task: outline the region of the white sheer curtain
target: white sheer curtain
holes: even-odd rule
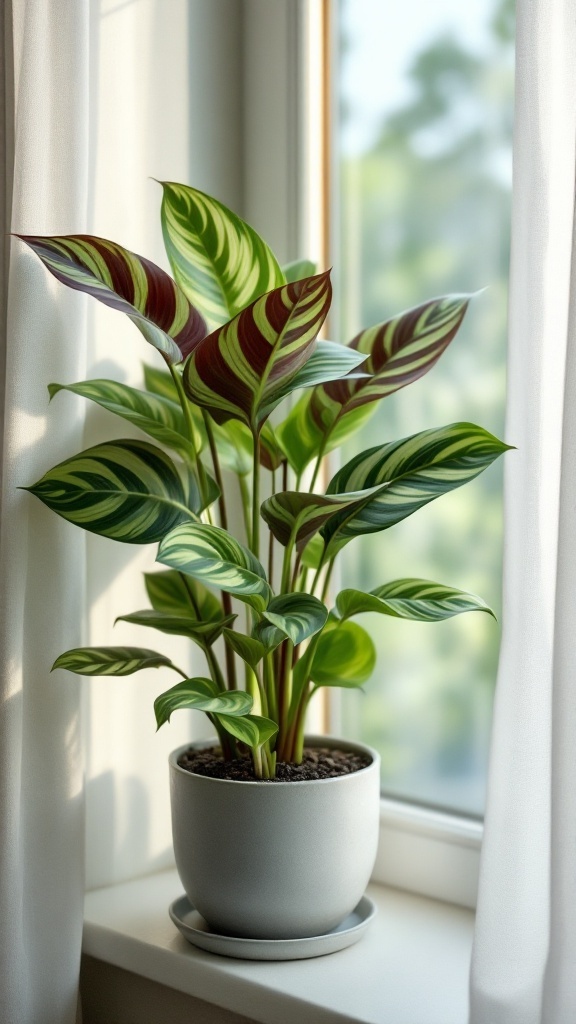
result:
[[[496,701],[487,811],[471,986],[472,1024],[569,1024],[576,1019],[576,665],[574,650],[576,615],[576,256],[574,237],[574,193],[576,170],[576,3],[572,0],[517,0],[517,68],[510,324],[509,392],[506,440],[519,448],[507,456],[504,632]]]
[[[48,404],[47,384],[108,376],[141,386],[146,346],[130,322],[58,284],[20,241],[12,240],[7,301],[0,287],[0,323],[7,328],[0,352],[0,394],[5,401],[1,557],[2,611],[0,634],[0,1024],[72,1024],[76,1014],[84,881],[84,808],[86,803],[87,884],[101,885],[159,868],[171,860],[166,752],[191,736],[186,716],[156,736],[151,701],[167,681],[154,672],[143,679],[80,682],[77,677],[48,671],[56,655],[79,644],[136,643],[170,652],[171,639],[121,626],[112,632],[114,616],[144,606],[140,569],[152,566],[155,555],[89,536],[50,513],[37,499],[16,488],[36,482],[50,466],[106,437],[131,435],[127,423],[98,415],[67,393]],[[242,181],[240,4],[230,0],[6,0],[2,57],[2,106],[8,121],[0,181],[6,200],[6,231],[35,234],[92,233],[109,237],[165,265],[159,222],[160,188],[151,178],[187,181],[241,209]]]
[[[84,538],[80,532],[72,536],[64,524],[17,487],[35,482],[49,465],[61,460],[82,438],[82,412],[77,405],[51,413],[47,431],[47,382],[63,377],[84,375],[86,350],[85,302],[72,293],[55,304],[53,286],[19,241],[13,239],[6,311],[7,343],[2,355],[6,409],[4,429],[1,570],[2,582],[0,728],[0,1020],[5,1024],[67,1024],[75,1020],[83,901],[83,809],[78,688],[64,678],[49,677],[50,664],[59,650],[78,641],[84,602]],[[74,231],[86,227],[88,191],[88,7],[73,0],[15,0],[6,4],[5,77],[8,118],[14,129],[12,152],[5,152],[7,191],[13,193],[8,230],[42,234]]]

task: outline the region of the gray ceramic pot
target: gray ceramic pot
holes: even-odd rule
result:
[[[374,864],[378,837],[379,807],[379,754],[370,748],[333,737],[313,737],[306,738],[306,744],[362,751],[373,758],[366,769],[343,777],[313,781],[265,783],[219,780],[192,774],[177,765],[178,758],[191,744],[179,748],[170,755],[170,780],[174,850],[179,875],[189,900],[215,931],[241,937],[268,939],[299,938],[323,934],[335,927],[351,913],[363,895]],[[204,741],[199,747],[213,745]]]

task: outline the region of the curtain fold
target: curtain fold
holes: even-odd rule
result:
[[[82,407],[51,412],[48,428],[46,382],[84,375],[86,346],[85,301],[73,293],[54,302],[55,288],[19,240],[12,239],[6,303],[1,312],[6,329],[1,364],[6,405],[4,420],[2,518],[0,540],[0,578],[2,582],[0,649],[1,682],[0,705],[0,1018],[3,1024],[71,1024],[76,1018],[83,896],[83,813],[79,689],[62,675],[50,677],[49,669],[56,654],[78,640],[84,602],[84,536],[79,532],[72,537],[63,522],[18,488],[32,483],[82,439]],[[89,93],[88,4],[74,0],[14,0],[5,4],[4,68],[5,108],[15,133],[7,133],[4,161],[6,193],[12,195],[8,231],[43,234],[82,230],[87,218]]]
[[[471,1024],[565,1024],[576,1019],[576,686],[572,639],[576,617],[576,427],[574,190],[576,171],[576,6],[573,0],[518,0],[508,395],[506,440],[518,448],[507,456],[505,486],[504,626],[494,717],[488,797],[471,980]]]

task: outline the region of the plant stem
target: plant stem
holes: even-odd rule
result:
[[[335,558],[332,558],[329,563],[326,573],[321,594],[321,600],[325,602],[329,589],[331,577],[335,562]]]
[[[329,435],[327,433],[323,438],[318,454],[316,462],[310,484],[309,491],[312,493],[320,470],[323,458],[324,458],[325,450]]]
[[[274,560],[274,541],[275,539],[272,530],[269,530],[268,564],[268,581],[271,588],[273,588]],[[275,492],[275,472],[273,469],[271,476],[271,489],[273,495]]]
[[[255,557],[259,559],[260,537],[260,450],[260,435],[254,432],[254,449],[252,499],[252,518],[251,541],[251,549]]]
[[[244,524],[246,533],[246,538],[248,547],[251,547],[252,540],[251,535],[250,504],[250,494],[246,478],[243,474],[238,474],[238,479],[240,491]]]
[[[291,699],[291,687],[290,687],[292,664],[293,644],[291,640],[286,640],[282,645],[278,681],[278,719],[279,723],[278,746],[281,757],[284,752],[287,736],[288,718]]]
[[[207,483],[205,471],[199,454],[194,443],[194,436],[195,430],[189,403],[185,393],[180,375],[173,365],[169,363],[169,369],[177,391],[185,420],[191,448],[194,456],[193,461],[196,468],[198,479],[198,483],[202,506],[205,506],[207,494]]]
[[[224,487],[218,453],[213,431],[208,412],[203,409],[202,411],[203,419],[210,450],[215,479],[220,491],[218,502],[220,517],[220,524],[223,529],[227,530],[228,526]]]

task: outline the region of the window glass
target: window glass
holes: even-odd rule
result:
[[[505,396],[505,350],[511,178],[511,133],[513,78],[513,4],[508,0],[409,0],[385,5],[378,0],[339,0],[337,86],[336,290],[341,302],[331,329],[347,342],[361,329],[431,297],[454,292],[477,292],[460,332],[433,370],[416,383],[386,399],[368,425],[350,441],[342,456],[345,460],[364,448],[458,420],[475,421],[502,438]],[[437,624],[403,622],[381,616],[364,619],[378,646],[378,668],[364,693],[343,693],[341,711],[347,735],[360,737],[380,750],[383,763],[383,789],[391,795],[478,815],[483,813],[487,750],[500,627],[486,614],[471,613]],[[435,501],[393,529],[347,546],[341,574],[347,585],[370,589],[396,577],[422,577],[481,594],[500,618],[502,461],[467,486]]]

